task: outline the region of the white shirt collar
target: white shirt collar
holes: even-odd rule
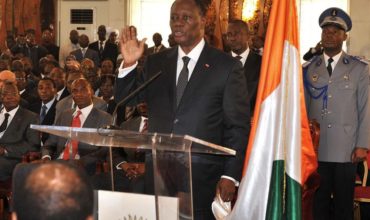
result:
[[[25,89],[24,89],[18,92],[20,93],[18,94],[22,95],[25,91]]]
[[[243,57],[239,60],[242,62],[242,63],[244,67],[247,58],[250,52],[250,50],[248,46],[247,48],[244,52],[239,55],[239,56]],[[238,56],[238,54],[237,54],[232,51],[231,52],[232,56],[234,57]]]
[[[184,64],[182,59],[185,55],[186,56],[190,58],[188,65],[189,74],[188,79],[190,79],[196,64],[205,45],[205,40],[203,39],[187,54],[185,54],[185,53],[179,45],[178,50],[177,68],[176,75],[176,82],[177,82],[179,75],[182,69]]]
[[[56,98],[53,98],[53,99],[49,101],[49,102],[45,104],[42,102],[42,105],[46,105],[47,109],[47,111],[50,109],[54,102]]]
[[[336,55],[332,57],[333,61],[331,64],[333,70],[334,72],[334,69],[339,60],[342,55],[343,51],[342,51]],[[324,58],[326,66],[328,65],[328,59],[330,58],[324,51],[323,55],[324,53]]]
[[[178,59],[180,59],[181,60],[183,56],[188,56],[190,59],[196,63],[199,58],[202,51],[205,45],[205,40],[203,39],[187,54],[185,53],[179,45],[178,50]]]
[[[64,88],[57,92],[56,97],[56,98],[59,102],[59,100],[62,94],[66,88],[65,86]]]
[[[7,113],[11,116],[10,117],[8,120],[10,121],[10,118],[13,118],[19,108],[19,104],[17,107],[12,110],[8,112],[6,110],[4,106],[1,112],[3,114]]]
[[[86,107],[81,109],[77,106],[75,111],[74,112],[72,116],[74,117],[76,116],[78,111],[81,111],[80,119],[81,121],[81,126],[83,125],[86,119],[90,113],[93,108],[93,103],[90,104],[90,105]]]

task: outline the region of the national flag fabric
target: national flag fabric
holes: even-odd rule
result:
[[[291,219],[296,220],[301,219],[301,203],[302,187],[308,177],[317,168],[317,159],[312,144],[304,100],[304,91],[299,52],[299,41],[296,6],[295,0],[273,0],[266,37],[259,84],[254,120],[248,146],[242,180],[239,188],[237,201],[232,211],[225,219],[238,220]]]

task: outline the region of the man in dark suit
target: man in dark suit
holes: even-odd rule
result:
[[[41,58],[46,56],[48,52],[46,48],[42,46],[37,44],[35,37],[35,30],[31,29],[30,29],[26,31],[26,37],[27,47],[24,55],[30,58],[33,64],[33,71],[34,73],[38,73],[40,72],[39,65],[39,61]]]
[[[241,61],[244,67],[244,73],[247,81],[248,92],[251,108],[252,115],[253,115],[256,99],[260,72],[262,57],[250,50],[248,43],[249,37],[249,29],[247,23],[241,20],[231,20],[228,25],[227,34],[227,43],[231,50],[231,55]]]
[[[70,94],[67,88],[66,87],[66,74],[65,70],[59,67],[54,67],[50,73],[50,77],[54,82],[56,86],[57,91],[56,96],[56,100],[58,101],[70,95]]]
[[[59,46],[57,46],[54,42],[53,34],[51,29],[50,28],[46,28],[48,29],[43,30],[42,35],[42,46],[46,48],[48,50],[48,54],[54,55],[53,56],[56,61],[59,61]]]
[[[216,191],[226,203],[234,199],[236,184],[240,181],[250,126],[250,117],[247,86],[241,63],[224,53],[207,45],[204,40],[205,16],[206,7],[198,0],[176,0],[171,7],[170,24],[175,40],[180,46],[147,57],[143,78],[147,79],[162,70],[162,75],[147,88],[144,95],[148,106],[148,132],[171,133],[182,135],[187,134],[220,145],[230,147],[236,151],[236,157],[222,157],[196,154],[192,154],[192,176],[195,219],[214,219],[210,209]],[[144,51],[144,41],[138,41],[136,37],[136,30],[134,26],[124,29],[121,40],[121,51],[124,61],[119,70],[119,75],[117,80],[115,97],[118,101],[125,97],[129,91],[128,87],[135,82],[136,75],[135,66],[136,62]],[[152,173],[146,156],[146,175]]]
[[[70,54],[75,56],[76,60],[80,62],[81,63],[84,58],[88,58],[94,61],[95,66],[100,66],[100,62],[99,53],[96,51],[92,49],[88,48],[89,43],[89,39],[87,35],[83,34],[81,36],[80,34],[79,40],[80,48],[71,52]]]
[[[148,49],[147,55],[148,53],[148,55],[152,54],[157,53],[166,49],[166,48],[162,43],[162,37],[159,33],[155,33],[153,36],[153,38],[154,46],[149,48]]]
[[[98,128],[107,125],[111,123],[111,116],[107,113],[93,107],[92,100],[92,90],[90,85],[86,79],[76,79],[72,85],[72,96],[77,106],[75,110],[69,109],[61,113],[60,117],[56,119],[55,125],[60,126],[67,126],[89,128]],[[89,175],[95,175],[96,163],[105,159],[107,152],[107,148],[89,145],[87,144],[72,140],[68,140],[65,138],[50,135],[42,149],[42,159],[44,160],[59,159],[76,161],[79,165],[83,166]],[[78,120],[78,125],[74,124]]]
[[[26,108],[29,108],[29,105],[34,102],[39,101],[39,97],[36,89],[31,87],[27,87],[28,80],[26,77],[26,73],[23,71],[14,71],[14,73],[16,77],[16,84],[20,93],[21,99],[22,99],[27,102],[27,106],[22,105],[22,101],[21,100],[21,105]]]
[[[99,40],[94,42],[89,45],[89,48],[94,50],[99,53],[100,61],[102,61],[108,59],[112,61],[115,68],[118,54],[118,47],[117,45],[106,40],[106,34],[107,34],[105,25],[100,25],[98,28],[98,32],[97,32]],[[100,67],[100,63],[98,66]]]
[[[38,84],[38,93],[41,100],[30,104],[29,110],[33,111],[34,112],[39,115],[41,125],[52,125],[55,119],[56,110],[56,106],[57,102],[55,94],[56,94],[56,86],[53,80],[49,78],[46,77],[42,79],[41,78]],[[41,142],[44,144],[49,135],[46,133],[42,133],[41,138]]]
[[[30,124],[38,124],[39,121],[37,115],[19,106],[20,96],[17,88],[14,83],[5,83],[1,90],[1,95],[2,103],[4,107],[1,111],[0,116],[0,180],[3,181],[11,177],[13,170],[17,163],[21,162],[23,156],[26,152],[31,151],[39,150],[40,139],[37,131],[30,128]]]

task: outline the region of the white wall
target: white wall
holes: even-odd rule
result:
[[[369,61],[370,59],[370,4],[370,0],[350,0],[350,12],[353,24],[353,28],[351,32],[350,31],[349,50],[350,54],[360,56],[365,56]]]
[[[127,20],[127,8],[128,0],[102,0],[98,1],[90,0],[58,0],[58,25],[59,35],[56,42],[60,45],[64,44],[69,41],[69,31],[78,27],[85,27],[87,31],[78,31],[88,35],[91,43],[97,39],[97,27],[103,24],[107,27],[115,28],[120,30],[126,24]],[[94,9],[94,24],[90,25],[84,25],[70,24],[70,8],[77,9]]]

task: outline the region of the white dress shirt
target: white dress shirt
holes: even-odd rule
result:
[[[336,55],[332,57],[333,61],[331,64],[331,66],[334,73],[335,66],[337,65],[337,64],[343,52],[342,50],[341,52]],[[324,53],[325,66],[328,66],[328,59],[330,58],[324,51],[323,55]]]
[[[239,56],[243,57],[240,59],[240,60],[243,66],[244,66],[250,51],[249,46],[244,52],[240,54]],[[238,56],[238,54],[237,54],[233,52],[231,52],[232,56],[234,57]]]
[[[42,111],[42,106],[45,105],[46,105],[47,109],[46,110],[45,116],[47,114],[54,102],[56,98],[53,98],[52,100],[45,104],[42,102],[40,111],[40,115]]]

